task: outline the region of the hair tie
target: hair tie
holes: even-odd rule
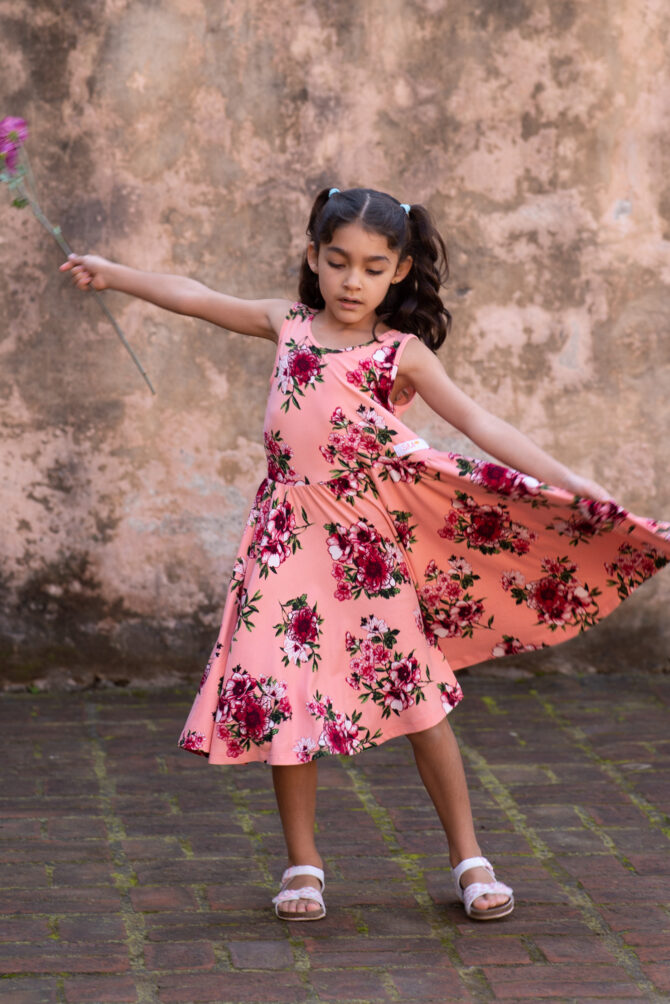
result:
[[[334,187],[332,188],[331,188],[328,194],[328,198],[332,197],[333,195],[338,193],[340,192],[339,188]]]
[[[411,207],[409,204],[403,203],[399,205],[405,212],[409,217],[410,209],[411,211]]]

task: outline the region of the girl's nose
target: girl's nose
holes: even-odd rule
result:
[[[345,277],[345,286],[350,289],[358,289],[360,286],[360,276],[356,270],[350,270]]]

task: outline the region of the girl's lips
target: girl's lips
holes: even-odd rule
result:
[[[343,307],[348,308],[355,308],[361,305],[361,301],[349,298],[340,298],[339,302]]]

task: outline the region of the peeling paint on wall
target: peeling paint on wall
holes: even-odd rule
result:
[[[28,118],[37,180],[50,216],[60,222],[70,243],[143,268],[184,273],[241,296],[294,295],[309,204],[324,184],[368,184],[431,207],[451,246],[452,282],[445,296],[455,316],[455,331],[440,355],[457,383],[574,467],[610,486],[622,503],[643,514],[667,517],[670,507],[667,461],[670,349],[670,169],[667,43],[670,13],[662,1],[608,3],[425,0],[357,3],[294,0],[275,7],[249,2],[114,0],[58,5],[0,0],[0,40],[5,112]],[[198,668],[212,641],[245,513],[263,469],[261,427],[273,347],[110,293],[106,298],[159,389],[152,400],[95,305],[74,291],[58,272],[59,256],[29,216],[0,205],[0,403],[3,524],[0,633],[5,673],[31,679],[52,668],[138,676]],[[631,652],[648,667],[668,664],[667,576],[645,588],[594,634],[558,653],[605,667],[623,668]],[[471,452],[471,446],[418,402],[410,419],[430,443]]]

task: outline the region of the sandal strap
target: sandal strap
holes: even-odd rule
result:
[[[470,917],[473,902],[481,896],[488,894],[497,894],[506,895],[510,900],[513,899],[513,891],[509,886],[497,881],[489,883],[472,883],[465,888],[463,900],[466,913]]]
[[[492,866],[488,860],[480,856],[465,859],[452,869],[452,873],[454,877],[454,881],[461,900],[463,899],[462,893],[463,891],[459,881],[464,872],[477,867],[485,868],[491,875],[494,882],[495,880],[495,874]]]
[[[272,900],[276,908],[282,903],[292,901],[303,899],[317,902],[325,911],[325,904],[320,891],[311,886],[307,886],[299,889],[289,889],[281,890]]]
[[[317,878],[321,884],[321,890],[325,889],[325,880],[324,871],[316,866],[306,865],[298,865],[286,868],[282,875],[281,884],[283,885],[288,881],[298,875],[310,875]]]

